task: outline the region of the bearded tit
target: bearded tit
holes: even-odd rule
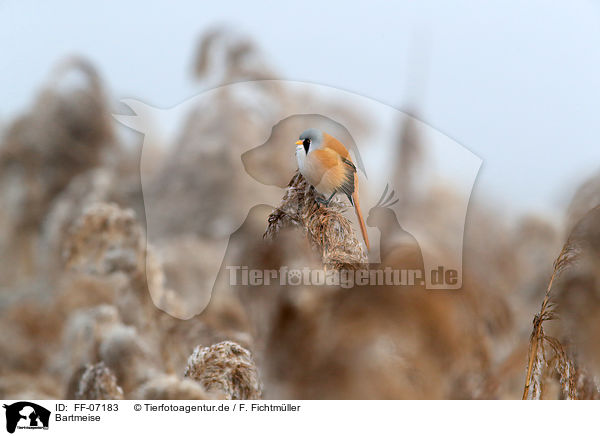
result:
[[[337,192],[345,194],[355,209],[361,231],[367,250],[369,250],[369,242],[365,224],[361,212],[358,196],[358,176],[357,171],[348,151],[341,142],[332,136],[317,129],[312,128],[304,131],[296,143],[296,154],[299,171],[323,198],[316,197],[317,202],[327,206]]]

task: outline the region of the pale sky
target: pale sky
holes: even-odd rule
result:
[[[81,53],[98,67],[109,88],[114,105],[121,98],[132,97],[159,107],[170,107],[203,90],[191,77],[191,62],[200,34],[221,23],[253,38],[282,79],[314,82],[340,88],[401,108],[416,101],[419,119],[465,146],[484,160],[474,191],[476,198],[486,197],[513,210],[562,214],[575,185],[600,168],[600,123],[596,121],[600,91],[600,7],[593,1],[405,1],[370,1],[350,6],[350,2],[330,3],[308,0],[291,4],[280,2],[191,2],[141,1],[96,2],[96,6],[75,1],[0,1],[0,123],[4,124],[27,107],[55,63],[68,54]]]

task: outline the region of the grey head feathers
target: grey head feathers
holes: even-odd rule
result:
[[[323,141],[323,133],[319,130],[315,128],[309,128],[300,135],[299,139],[303,141],[303,145],[306,153],[310,150],[316,149],[320,147]]]

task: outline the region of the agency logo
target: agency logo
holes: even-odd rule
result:
[[[37,404],[31,402],[21,401],[8,405],[4,404],[6,419],[6,430],[10,433],[14,433],[16,429],[42,429],[47,430],[49,425],[50,416],[51,412],[47,409]]]

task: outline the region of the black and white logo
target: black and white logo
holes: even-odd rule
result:
[[[16,429],[48,429],[50,417],[50,411],[43,407],[31,402],[21,401],[8,405],[4,404],[6,416],[6,430],[10,433],[14,433]]]

